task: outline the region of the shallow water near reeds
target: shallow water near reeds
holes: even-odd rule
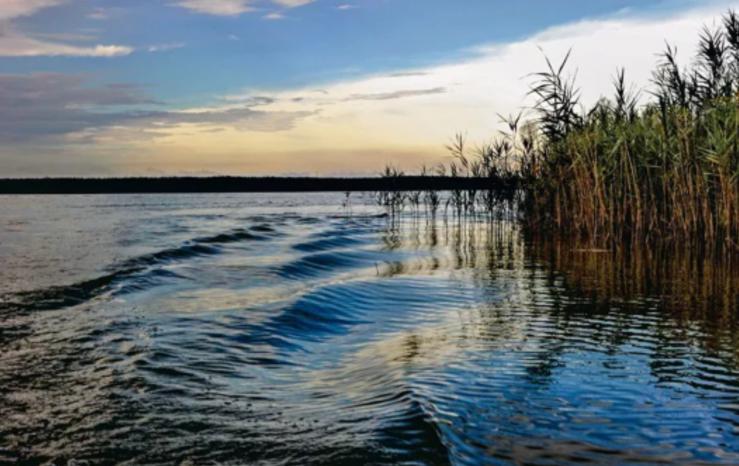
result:
[[[353,194],[351,207],[342,207],[343,195],[292,195],[42,196],[0,197],[0,432],[0,463],[64,463],[73,460],[97,463],[164,464],[739,464],[739,276],[730,257],[712,260],[679,253],[606,252],[565,241],[531,240],[513,222],[480,216],[386,216],[367,199]]]

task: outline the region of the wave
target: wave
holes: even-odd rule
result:
[[[375,238],[368,237],[368,234],[377,233],[378,228],[365,225],[353,225],[325,231],[312,235],[308,240],[295,244],[291,247],[297,251],[309,253],[348,248],[371,243]]]
[[[386,255],[380,253],[369,251],[346,251],[336,252],[332,251],[308,255],[297,259],[288,263],[277,267],[275,271],[277,275],[285,279],[298,280],[305,280],[305,279],[337,272],[343,269],[358,268],[363,266],[368,267],[382,262],[387,259]]]
[[[246,230],[240,229],[232,232],[219,234],[213,236],[196,239],[194,242],[198,244],[226,244],[244,241],[246,240],[261,241],[268,239],[264,236],[255,234]]]
[[[257,226],[247,229],[240,228],[216,235],[196,238],[176,247],[165,249],[126,260],[112,267],[111,272],[98,277],[67,285],[0,295],[0,311],[7,311],[15,313],[22,312],[57,310],[80,305],[99,297],[108,294],[115,296],[148,289],[168,281],[185,278],[174,272],[157,268],[164,265],[196,258],[221,254],[223,246],[247,241],[265,241],[271,238],[263,233],[277,233],[274,229]]]
[[[350,333],[360,326],[364,328],[362,339],[370,339],[400,330],[419,321],[432,321],[437,317],[433,314],[468,305],[475,300],[473,289],[436,283],[433,279],[421,278],[396,278],[392,284],[382,279],[359,279],[336,283],[330,282],[305,292],[292,302],[277,304],[277,312],[259,323],[245,323],[224,325],[212,336],[217,339],[222,336],[253,351],[271,347],[281,359],[288,361],[294,359],[290,353],[295,351],[309,353],[315,345]]]

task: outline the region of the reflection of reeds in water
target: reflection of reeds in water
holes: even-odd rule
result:
[[[615,251],[607,251],[588,248],[588,244],[556,239],[531,239],[527,251],[530,256],[563,276],[567,287],[575,290],[579,293],[602,302],[610,301],[624,303],[645,298],[653,299],[661,308],[686,318],[711,318],[714,325],[727,319],[734,321],[739,304],[739,264],[731,254],[719,257],[693,254],[668,246],[652,249],[632,247]]]
[[[644,251],[624,250],[616,252],[587,249],[587,244],[553,238],[529,238],[515,222],[465,217],[446,222],[393,222],[387,233],[394,248],[430,250],[432,257],[385,265],[383,277],[426,274],[449,274],[450,281],[473,282],[478,294],[473,307],[460,296],[459,308],[451,307],[445,321],[388,338],[366,352],[375,362],[379,353],[387,356],[382,368],[452,364],[471,348],[506,359],[523,351],[522,378],[535,385],[556,383],[563,371],[577,371],[577,363],[566,369],[574,360],[608,360],[611,365],[600,369],[617,377],[646,377],[641,383],[690,391],[695,389],[734,398],[739,391],[737,377],[739,354],[739,322],[735,313],[739,306],[739,265],[730,258],[691,257],[664,250]],[[729,407],[728,416],[739,414]],[[632,373],[626,359],[635,367]]]
[[[422,253],[417,256],[401,261],[386,264],[380,272],[384,276],[391,276],[414,273],[450,272],[460,270],[486,271],[501,268],[510,269],[523,269],[524,253],[524,245],[519,225],[515,222],[504,220],[496,220],[490,217],[473,216],[461,217],[457,216],[441,217],[433,221],[417,222],[411,214],[393,221],[388,217],[387,229],[383,236],[383,244],[387,250],[404,250]]]
[[[515,221],[470,215],[439,220],[432,222],[396,221],[389,223],[384,244],[390,249],[408,248],[432,251],[431,258],[400,263],[386,271],[390,275],[419,271],[470,269],[492,281],[501,270],[516,271],[523,278],[530,275],[525,270],[534,266],[545,271],[553,288],[557,280],[564,280],[564,288],[574,296],[603,303],[637,303],[644,307],[648,301],[682,318],[713,319],[714,324],[735,319],[735,312],[739,307],[739,263],[733,255],[710,255],[686,252],[666,243],[662,247],[645,249],[635,246],[613,250],[592,249],[588,242],[576,241],[567,236],[532,236]]]
[[[473,431],[494,432],[501,426],[507,426],[490,448],[488,433],[478,443],[465,443],[465,454],[481,463],[499,460],[574,463],[585,458],[594,463],[632,462],[652,464],[677,458],[695,462],[682,440],[716,435],[718,444],[730,446],[739,415],[734,401],[739,390],[736,361],[739,356],[735,317],[737,286],[736,264],[713,258],[703,262],[658,250],[642,256],[628,249],[615,252],[587,249],[574,241],[526,236],[517,222],[472,215],[455,216],[424,222],[407,212],[388,222],[383,245],[401,260],[380,266],[377,279],[359,285],[360,289],[380,282],[395,292],[392,296],[374,296],[360,302],[374,310],[362,330],[378,329],[371,339],[312,377],[310,389],[322,394],[321,400],[335,395],[360,408],[400,412],[395,401],[421,400],[423,411],[451,439],[469,439],[471,424],[480,427]],[[715,447],[717,457],[733,459],[733,448]],[[393,311],[382,314],[382,300]]]

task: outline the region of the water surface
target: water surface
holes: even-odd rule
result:
[[[340,195],[154,195],[138,196],[0,197],[0,440],[0,462],[35,463],[87,460],[92,463],[293,464],[739,464],[739,286],[731,258],[717,261],[651,251],[604,252],[566,242],[534,240],[525,236],[516,224],[474,215],[425,217],[407,213],[393,220],[356,194],[348,208]]]

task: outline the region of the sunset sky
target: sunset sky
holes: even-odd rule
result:
[[[362,174],[378,172],[387,162],[408,169],[445,160],[443,146],[455,132],[466,132],[472,142],[485,142],[497,133],[499,114],[515,113],[525,106],[530,74],[543,66],[543,52],[558,60],[572,47],[572,62],[586,103],[610,92],[612,77],[620,65],[647,96],[650,73],[666,39],[676,46],[685,65],[693,58],[699,27],[717,23],[721,14],[739,2],[698,0],[211,0],[0,0],[0,177],[21,176],[211,174]]]

